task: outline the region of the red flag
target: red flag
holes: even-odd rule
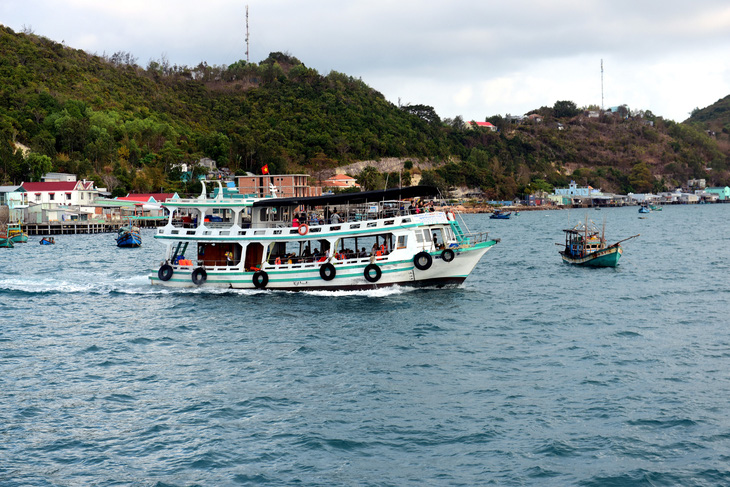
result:
[[[261,168],[262,174],[267,175],[265,174],[269,174],[268,163]]]

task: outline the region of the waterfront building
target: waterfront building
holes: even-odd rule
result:
[[[723,187],[713,187],[705,188],[705,192],[709,193],[713,193],[718,195],[718,199],[722,201],[730,200],[730,187],[725,186]]]

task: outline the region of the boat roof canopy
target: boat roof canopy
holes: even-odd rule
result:
[[[438,196],[438,192],[437,188],[430,186],[412,186],[402,188],[352,193],[344,193],[312,197],[268,198],[257,201],[253,203],[253,207],[267,207],[296,206],[304,205],[307,206],[319,206],[350,203],[354,204],[380,201],[387,200],[397,200],[418,197]]]

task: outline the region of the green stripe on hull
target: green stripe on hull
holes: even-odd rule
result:
[[[591,255],[581,258],[576,259],[563,255],[564,262],[575,265],[591,267],[616,267],[622,254],[621,248],[615,248],[608,251],[603,251],[595,253],[601,255]]]

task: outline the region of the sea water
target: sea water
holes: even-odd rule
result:
[[[471,231],[488,231],[502,242],[487,253],[463,285],[455,289],[412,290],[403,288],[357,292],[286,292],[151,288],[146,275],[157,270],[165,247],[146,230],[139,249],[118,249],[111,234],[56,236],[56,246],[38,246],[39,237],[0,252],[0,486],[137,485],[141,486],[302,485],[451,485],[710,486],[730,484],[730,261],[727,248],[729,205],[670,206],[641,220],[636,208],[527,212],[508,220],[491,220],[485,215],[465,216]],[[555,244],[564,242],[562,231],[587,218],[605,225],[609,243],[639,233],[641,237],[628,241],[618,269],[587,269],[563,264]]]

